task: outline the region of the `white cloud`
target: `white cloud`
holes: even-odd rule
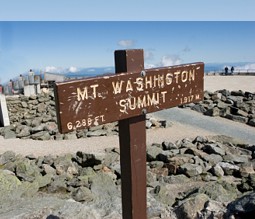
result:
[[[154,64],[149,63],[145,63],[144,68],[145,66],[145,69],[155,68],[158,67]]]
[[[69,69],[70,72],[74,73],[79,71],[77,67],[71,66]]]
[[[245,71],[249,70],[253,70],[254,72],[255,68],[255,63],[249,63],[251,64],[247,64],[242,66],[238,66],[234,69],[239,70],[245,70]]]
[[[51,66],[46,66],[45,68],[45,72],[54,73],[59,73],[63,71],[63,69],[59,67]]]
[[[132,40],[120,40],[118,43],[118,45],[122,47],[129,48],[133,46],[134,45],[134,41]]]
[[[177,65],[181,64],[181,58],[180,60],[179,56],[175,55],[170,55],[172,56],[167,55],[165,57],[164,55],[161,59],[160,67],[161,66],[170,66]]]

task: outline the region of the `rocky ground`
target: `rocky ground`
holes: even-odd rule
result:
[[[185,139],[174,142],[164,142],[160,144],[147,145],[147,218],[176,218],[180,219],[197,218],[253,218],[255,214],[255,171],[255,145],[248,145],[225,136],[219,136],[211,138],[199,137],[193,139]],[[101,156],[79,152],[62,156],[43,156],[39,157],[29,156],[24,157],[8,150],[0,156],[0,187],[1,199],[0,218],[113,218],[121,218],[121,178],[119,148],[107,149],[105,154]]]
[[[173,142],[165,142],[147,145],[147,218],[186,219],[196,218],[200,219],[227,218],[255,218],[255,145],[246,143],[226,136],[204,137],[200,136],[195,138],[186,138]],[[64,218],[98,218],[113,219],[121,218],[121,178],[119,148],[107,148],[104,154],[92,154],[79,151],[74,154],[66,154],[62,156],[45,155],[37,157],[32,155],[24,156],[8,151],[0,155],[0,218]],[[8,98],[7,103],[10,116],[11,126],[1,129],[1,134],[6,138],[15,138],[41,140],[58,140],[83,138],[106,135],[106,136],[119,134],[117,123],[109,124],[95,128],[63,135],[59,133],[57,129],[54,96],[50,94],[41,94],[40,96]],[[204,100],[197,104],[190,104],[185,106],[210,116],[220,116],[253,126],[255,97],[253,93],[248,92],[219,90],[215,92],[206,92]],[[151,118],[147,120],[147,128],[156,127],[166,127],[172,124],[168,121],[159,121]]]
[[[218,116],[238,122],[243,123],[255,127],[255,93],[239,91],[230,91],[223,89],[225,90],[219,90],[214,92],[204,91],[204,100],[198,103],[187,104],[181,107],[190,107],[191,109],[204,114],[205,115],[214,117]]]

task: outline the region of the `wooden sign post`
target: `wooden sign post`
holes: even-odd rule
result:
[[[97,77],[86,79],[56,83],[55,88],[56,105],[59,128],[61,133],[65,133],[80,129],[86,128],[116,121],[119,121],[119,133],[122,189],[122,206],[124,219],[146,219],[146,130],[145,125],[146,113],[150,113],[188,103],[197,102],[203,99],[203,93],[204,63],[195,63],[176,66],[150,69],[144,70],[144,65],[143,50],[120,50],[115,52],[115,75]]]

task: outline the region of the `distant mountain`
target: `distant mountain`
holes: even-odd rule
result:
[[[88,77],[96,76],[97,75],[101,75],[105,74],[114,73],[115,69],[114,67],[97,67],[95,68],[83,68],[75,72],[68,72],[64,74],[66,77],[71,78]]]
[[[54,67],[46,68],[43,70],[37,69],[33,69],[34,73],[37,75],[42,75],[42,79],[45,71],[49,72],[50,73],[56,73],[64,75],[69,78],[78,78],[91,77],[99,75],[109,74],[115,72],[115,67],[111,66],[107,66],[109,67],[102,67],[80,68],[73,67],[67,68],[60,68]],[[226,62],[224,63],[205,63],[205,73],[212,72],[220,72],[224,71],[224,69],[227,65],[230,69],[233,65],[236,71],[245,71],[250,70],[254,72],[255,72],[255,62]],[[26,72],[21,75],[25,76],[28,75],[28,72]],[[18,74],[16,78],[12,78],[12,80],[17,80],[19,75]]]

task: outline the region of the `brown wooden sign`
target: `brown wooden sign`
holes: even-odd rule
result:
[[[202,100],[203,96],[203,87],[204,67],[204,63],[196,63],[177,66],[144,70],[144,61],[143,50],[120,50],[115,52],[115,67],[116,75],[104,76],[82,80],[71,81],[62,83],[56,83],[55,88],[55,92],[58,120],[59,128],[62,133],[115,121],[119,121],[119,131],[120,153],[121,173],[122,205],[123,219],[146,219],[146,196],[147,192],[146,187],[146,143],[145,114],[187,103],[196,102]]]
[[[123,73],[107,76],[103,76],[87,79],[56,83],[55,91],[57,107],[58,121],[60,132],[65,133],[78,129],[82,129],[128,118],[165,109],[176,106],[202,100],[203,96],[204,63],[194,63],[183,65],[168,67],[149,69],[138,72],[133,72]]]

